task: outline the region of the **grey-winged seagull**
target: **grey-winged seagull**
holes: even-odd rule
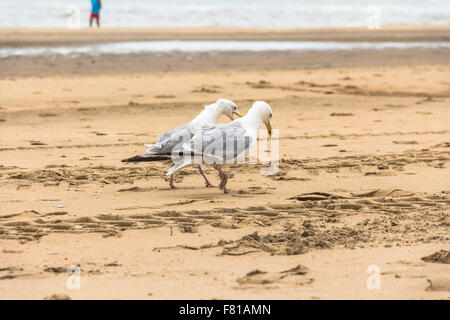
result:
[[[142,155],[135,156],[127,159],[122,160],[122,162],[140,162],[164,160],[170,160],[170,156],[174,150],[181,149],[183,143],[190,140],[198,130],[202,128],[202,126],[215,126],[218,119],[223,113],[233,121],[233,113],[242,118],[241,112],[233,101],[220,98],[215,103],[205,106],[204,110],[199,114],[189,123],[171,130],[162,135],[155,144],[147,144],[148,150]],[[199,170],[205,181],[207,187],[214,187],[208,180],[200,165]],[[170,174],[170,188],[176,188],[173,182],[173,174]]]
[[[180,152],[173,154],[172,160],[175,165],[169,169],[167,175],[171,176],[177,171],[184,167],[196,164],[213,166],[218,171],[220,179],[219,189],[228,194],[226,186],[228,178],[226,174],[222,171],[222,165],[234,159],[247,150],[251,145],[257,141],[259,131],[262,123],[264,123],[270,136],[272,129],[271,123],[272,113],[271,107],[265,101],[256,101],[245,116],[225,124],[213,126],[205,126],[194,135],[190,141],[184,144]]]

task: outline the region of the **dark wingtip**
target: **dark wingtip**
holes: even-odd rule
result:
[[[121,160],[121,162],[147,162],[165,160],[170,160],[170,156],[168,155],[155,155],[147,156],[149,155],[143,156],[139,155],[137,156],[133,156],[133,157]]]
[[[121,160],[121,162],[136,162],[138,161],[143,157],[139,156],[133,156],[133,157]]]

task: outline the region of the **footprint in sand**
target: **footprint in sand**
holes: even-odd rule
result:
[[[120,189],[116,192],[148,192],[154,189],[155,188],[141,188],[136,186],[137,187],[123,188],[125,189]]]
[[[42,146],[47,144],[39,141],[29,141],[30,143],[30,145],[35,146]]]
[[[193,90],[190,92],[197,93],[219,93],[221,92],[217,90],[213,87],[202,86],[202,87]]]
[[[332,117],[336,117],[351,116],[356,116],[352,113],[346,113],[334,112],[329,115]]]
[[[426,291],[441,292],[450,292],[450,279],[448,278],[433,278],[431,279],[427,279],[429,285],[426,289]]]
[[[255,284],[259,285],[270,284],[276,282],[278,282],[283,279],[289,276],[302,276],[308,273],[309,269],[301,265],[297,265],[297,266],[291,269],[286,270],[279,272],[267,272],[256,269],[246,274],[245,276],[238,279],[236,281],[241,284],[251,284],[249,285]],[[312,279],[304,279],[303,284],[312,282]]]
[[[71,299],[68,295],[60,294],[53,294],[53,295],[45,297],[44,296],[44,300],[71,300]]]
[[[58,116],[54,113],[41,113],[37,115],[40,117],[44,117],[42,118],[49,117],[56,117]]]
[[[176,98],[176,96],[172,95],[156,95],[155,98],[160,99],[167,99]]]
[[[404,140],[402,141],[391,141],[395,144],[402,145],[413,145],[418,144],[418,142],[414,140],[407,140],[409,141]]]
[[[449,264],[450,264],[450,251],[445,250],[441,250],[437,252],[436,252],[431,255],[423,257],[420,259],[426,262]]]
[[[56,273],[57,274],[62,273],[66,273],[67,271],[67,267],[48,267],[44,269],[44,272]]]

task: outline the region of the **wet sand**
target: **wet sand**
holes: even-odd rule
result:
[[[61,61],[57,73],[39,74],[33,71],[24,76],[34,59],[25,59],[0,82],[0,299],[42,299],[57,294],[72,298],[199,299],[450,299],[450,289],[442,279],[448,279],[450,176],[449,170],[450,70],[448,62],[436,60],[433,50],[411,50],[389,54],[402,63],[392,64],[375,54],[361,55],[357,64],[335,67],[292,65],[284,67],[253,58],[255,67],[218,68],[204,67],[199,59],[194,70],[182,69],[183,60],[174,58],[170,70],[126,72],[118,66],[115,73],[100,69],[94,74],[88,64],[79,65],[80,74],[75,74]],[[280,130],[280,169],[275,176],[261,176],[259,165],[230,166],[226,170],[231,176],[228,186],[238,194],[225,195],[216,189],[205,188],[196,168],[184,169],[175,179],[178,189],[171,191],[164,175],[167,169],[163,164],[123,164],[119,160],[145,151],[144,143],[152,142],[162,133],[193,118],[203,107],[220,97],[233,99],[245,113],[254,100],[267,100],[273,108],[273,127]],[[71,290],[66,287],[67,268],[74,265],[81,268],[81,290]],[[366,285],[370,265],[379,266],[381,274],[381,290],[369,290]],[[133,64],[133,55],[122,55],[123,62]],[[206,173],[215,184],[218,180],[213,169]],[[226,65],[230,60],[222,56],[215,61]],[[421,258],[446,250],[428,260]]]
[[[388,41],[409,42],[446,41],[450,40],[450,26],[383,26],[382,29],[375,30],[359,27],[335,28],[293,29],[262,29],[240,28],[191,28],[172,28],[168,27],[152,28],[100,28],[71,30],[67,29],[13,28],[0,29],[0,47],[40,46],[44,45],[49,46],[75,44],[81,44],[132,41],[180,40],[222,40],[271,41],[348,41],[377,42]]]
[[[182,72],[195,74],[213,71],[220,71],[224,77],[239,71],[292,70],[303,69],[389,67],[415,65],[447,65],[450,58],[450,48],[436,48],[430,49],[418,48],[402,49],[335,51],[293,51],[277,52],[273,51],[263,52],[230,52],[196,53],[170,52],[165,54],[149,53],[119,54],[106,54],[99,56],[94,56],[83,54],[69,58],[59,55],[55,55],[50,58],[41,56],[31,57],[16,56],[0,59],[0,78],[31,77],[63,76],[69,74],[74,76],[83,75],[107,75],[134,74],[138,76],[149,73],[157,73],[161,74]]]

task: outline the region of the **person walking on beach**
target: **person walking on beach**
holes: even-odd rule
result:
[[[91,28],[92,26],[93,21],[95,18],[97,25],[97,27],[100,27],[100,10],[102,6],[101,1],[102,0],[91,0],[92,7],[91,12],[90,18],[90,22],[89,24]]]

